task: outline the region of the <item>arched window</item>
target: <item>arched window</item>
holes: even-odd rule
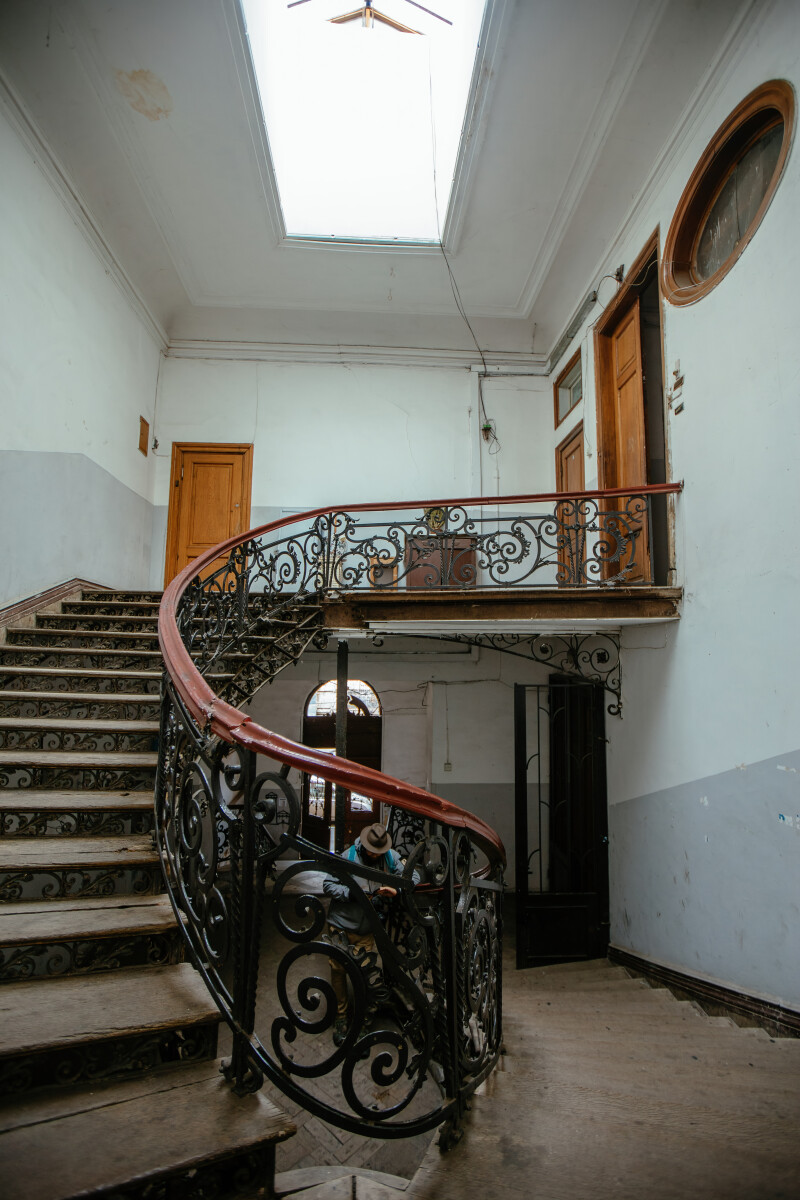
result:
[[[373,688],[363,680],[348,680],[347,718],[347,758],[360,764],[380,771],[381,763],[382,718],[379,698]],[[328,850],[334,849],[334,786],[320,777],[305,775],[303,785],[303,837]],[[309,696],[304,709],[302,741],[307,745],[335,754],[336,697],[337,687],[335,678],[320,685]],[[379,820],[379,804],[366,796],[347,792],[346,796],[345,841],[349,846],[365,826]]]
[[[775,193],[790,149],[794,125],[795,103],[792,86],[783,80],[772,80],[755,89],[737,106],[715,134],[691,176],[676,209],[663,250],[662,286],[667,299],[674,305],[692,304],[713,289],[730,271],[757,230]]]

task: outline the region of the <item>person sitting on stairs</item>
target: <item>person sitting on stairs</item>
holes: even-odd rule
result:
[[[323,892],[331,898],[328,916],[329,931],[335,941],[343,937],[358,951],[369,953],[375,951],[375,940],[370,927],[368,917],[359,901],[352,896],[353,887],[359,887],[371,897],[392,899],[397,896],[397,889],[373,879],[361,878],[349,885],[330,875],[323,880]],[[376,822],[363,829],[360,836],[341,856],[348,862],[359,862],[392,875],[403,875],[403,864],[396,852],[392,850],[391,838],[384,825]],[[333,1035],[334,1045],[341,1046],[347,1035],[347,1016],[348,1002],[346,969],[338,960],[330,958],[331,981],[337,1004]],[[416,870],[413,876],[414,885],[420,881]]]

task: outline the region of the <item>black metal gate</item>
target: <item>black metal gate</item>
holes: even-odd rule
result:
[[[571,677],[552,675],[547,685],[515,685],[515,857],[517,908],[517,968],[601,957],[607,952],[609,923],[604,691],[601,685]]]

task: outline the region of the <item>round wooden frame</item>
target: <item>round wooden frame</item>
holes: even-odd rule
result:
[[[662,264],[662,290],[672,305],[687,305],[697,301],[717,286],[735,264],[761,223],[781,178],[793,138],[795,117],[795,99],[793,87],[786,80],[771,80],[755,89],[743,100],[718,129],[692,173],[675,211],[665,243]],[[768,187],[754,219],[732,253],[714,273],[704,280],[699,279],[696,272],[697,247],[708,215],[728,176],[752,144],[779,120],[783,120],[784,132],[778,160]]]

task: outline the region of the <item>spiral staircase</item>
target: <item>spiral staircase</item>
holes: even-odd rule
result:
[[[392,512],[323,510],[272,524],[215,548],[189,566],[160,597],[153,593],[89,592],[6,632],[0,651],[0,1007],[0,1154],[7,1200],[52,1200],[80,1195],[188,1198],[272,1195],[275,1143],[292,1135],[293,1123],[261,1090],[265,1079],[300,1108],[345,1131],[393,1140],[440,1128],[443,1149],[458,1139],[470,1097],[495,1067],[501,1047],[502,843],[480,819],[416,787],[274,735],[254,723],[240,708],[261,686],[328,636],[325,612],[347,595],[399,597],[402,588],[471,595],[496,589],[624,584],[641,566],[642,529],[650,497],[598,497],[549,497],[550,508],[516,511],[500,520],[497,499],[487,520],[484,501],[392,506]],[[406,862],[397,900],[382,912],[370,904],[358,881],[382,873],[332,856],[303,838],[299,781],[309,773],[378,802]],[[358,951],[330,936],[318,883],[329,872],[352,889],[374,934],[375,952]],[[333,1044],[334,1000],[326,966],[335,958],[349,978],[352,1000],[344,1044]],[[217,1058],[220,1021],[230,1029],[231,1054]],[[272,947],[274,974],[264,978],[265,945]]]

